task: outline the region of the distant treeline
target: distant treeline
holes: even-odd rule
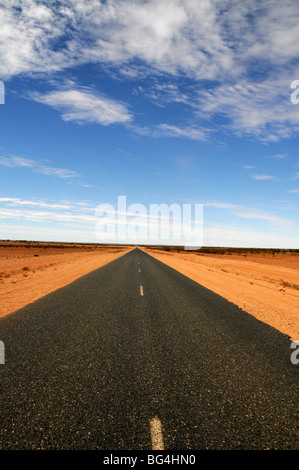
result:
[[[198,249],[187,250],[183,247],[177,246],[147,246],[147,248],[158,249],[164,251],[171,252],[189,251],[194,253],[221,254],[219,255],[230,254],[274,254],[299,254],[299,249],[293,249],[257,248],[250,248],[228,247],[202,247]]]
[[[32,247],[37,248],[50,248],[48,247],[55,248],[106,248],[108,247],[111,248],[113,247],[118,248],[126,245],[118,245],[106,244],[92,243],[58,242],[43,242],[23,240],[0,240],[0,247],[23,246],[21,247],[30,248]]]
[[[222,255],[227,254],[282,254],[299,254],[299,249],[254,248],[226,247],[216,247],[204,246],[198,249],[190,249],[186,250],[184,246],[172,246],[142,245],[138,245],[142,247],[154,249],[170,252],[180,252],[180,251],[197,253],[218,254]],[[54,248],[101,248],[109,247],[119,248],[133,245],[102,244],[97,243],[63,242],[43,242],[23,240],[0,240],[0,247],[17,246],[40,248],[45,248],[49,247]]]

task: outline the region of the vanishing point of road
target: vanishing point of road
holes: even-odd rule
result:
[[[0,340],[5,344],[5,364],[0,365],[0,449],[67,449],[138,450],[165,449],[170,450],[231,449],[298,449],[298,366],[291,363],[291,342],[289,338],[251,316],[226,300],[136,248],[118,259],[0,320]]]

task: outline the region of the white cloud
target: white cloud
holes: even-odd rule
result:
[[[285,0],[283,5],[274,0],[264,0],[262,9],[258,0],[245,1],[237,3],[224,0],[217,2],[210,0],[199,2],[195,0],[150,0],[144,3],[137,0],[99,2],[95,0],[86,1],[70,0],[60,3],[32,0],[3,0],[1,12],[1,55],[3,59],[1,63],[2,76],[14,75],[23,72],[61,70],[76,63],[101,62],[130,65],[131,61],[138,59],[161,71],[172,73],[183,71],[188,75],[199,78],[220,78],[222,73],[233,75],[243,69],[250,58],[285,63],[298,55],[298,30],[297,25],[298,5],[290,0]]]
[[[253,207],[249,207],[238,204],[232,203],[223,202],[215,201],[197,201],[185,199],[182,202],[192,204],[199,203],[203,204],[204,208],[204,214],[206,209],[210,208],[223,210],[228,211],[229,214],[237,217],[265,222],[266,224],[270,223],[271,224],[275,223],[276,227],[280,226],[279,227],[283,229],[287,227],[293,229],[297,227],[298,228],[297,221],[284,217],[268,212],[262,211]]]
[[[47,203],[43,201],[37,201],[23,200],[19,198],[15,198],[3,197],[1,198],[0,199],[0,203],[8,203],[8,205],[12,206],[16,205],[17,206],[32,206],[45,208],[60,209],[70,209],[72,206],[64,204],[54,203]]]
[[[206,202],[205,201],[204,206],[209,207],[211,207],[219,209],[237,209],[241,207],[235,204],[220,202]]]
[[[8,157],[0,156],[0,165],[10,167],[26,167],[31,168],[35,166],[36,162],[32,160],[25,158],[13,155],[12,155]]]
[[[62,112],[62,118],[66,121],[75,121],[81,123],[86,122],[93,122],[105,125],[116,123],[125,123],[130,121],[132,117],[125,105],[116,101],[99,94],[88,89],[78,89],[74,88],[57,91],[53,91],[47,94],[32,93],[30,96],[35,100],[44,104],[54,107]]]
[[[212,116],[219,113],[227,117],[228,121],[223,127],[237,134],[253,134],[261,140],[268,142],[275,142],[282,138],[287,138],[299,130],[299,115],[297,107],[290,104],[289,97],[289,78],[283,76],[279,79],[273,78],[266,80],[261,83],[255,83],[251,81],[241,81],[234,85],[225,84],[206,91],[200,91],[198,94],[198,114],[203,117]]]
[[[166,137],[164,136],[187,138],[193,140],[198,140],[203,141],[207,139],[212,131],[212,129],[203,127],[171,125],[164,123],[158,125],[152,126],[139,126],[135,124],[130,124],[130,123],[126,125],[127,129],[131,130],[136,133],[141,135],[154,137],[155,138]]]
[[[275,236],[273,233],[250,230],[225,224],[212,224],[205,227],[204,232],[204,244],[208,246],[233,246],[237,247],[294,248],[299,249],[299,238],[295,236]],[[11,223],[0,223],[1,234],[4,239],[22,239],[43,241],[72,242],[100,243],[101,241],[95,237],[95,233],[93,227],[85,226],[80,225],[76,227],[68,223],[68,228],[56,226],[54,230],[52,225],[38,226],[38,227],[31,224]]]
[[[288,158],[288,155],[286,153],[282,153],[280,154],[276,154],[269,157],[270,158],[277,160],[283,160]]]
[[[70,212],[59,212],[43,211],[27,209],[17,209],[1,208],[0,219],[28,220],[36,222],[51,221],[58,222],[62,224],[70,222],[74,222],[78,224],[89,224],[94,225],[97,220],[95,216],[91,215],[87,215],[82,213]]]
[[[192,106],[198,115],[195,119],[207,119],[215,114],[227,117],[228,122],[224,129],[240,134],[251,134],[264,141],[270,142],[289,137],[299,130],[299,118],[298,107],[290,104],[290,82],[299,76],[298,53],[299,31],[298,27],[299,3],[293,0],[244,0],[240,2],[207,0],[149,0],[145,2],[134,0],[101,2],[97,0],[65,0],[61,2],[50,2],[34,0],[3,0],[0,11],[0,78],[5,79],[21,74],[48,74],[87,63],[100,64],[127,78],[155,74],[158,83],[148,93],[160,106],[170,101],[180,102]],[[64,120],[89,121],[107,125],[114,122],[130,122],[131,116],[126,106],[90,91],[71,89],[39,96],[40,100],[61,110]],[[181,77],[195,80],[198,94],[181,92],[179,87],[172,85],[165,86],[165,75],[179,81]],[[179,135],[174,129],[171,135]],[[96,101],[96,106],[91,102],[94,97]]]
[[[59,177],[64,179],[71,178],[79,177],[80,175],[74,171],[68,169],[58,168],[46,166],[36,161],[22,157],[11,155],[9,156],[0,156],[0,165],[10,167],[20,167],[29,168],[33,171],[41,174]]]
[[[250,228],[243,228],[231,225],[223,224],[210,224],[204,228],[204,244],[208,246],[228,246],[235,247],[258,248],[264,248],[299,249],[299,236],[277,235],[272,232],[255,230]]]
[[[221,202],[206,202],[203,207],[212,207],[218,209],[230,210],[230,213],[239,217],[254,220],[260,220],[266,222],[274,223],[278,226],[285,227],[295,227],[293,220],[278,216],[274,214],[261,211],[257,209],[236,204]]]
[[[52,48],[57,40],[62,37],[64,31],[67,25],[67,20],[65,16],[59,14],[58,10],[52,8],[44,2],[44,3],[33,0],[4,0],[1,5],[0,14],[0,22],[1,26],[0,35],[0,54],[1,58],[0,71],[0,76],[5,79],[21,73],[41,72],[52,71],[62,69],[65,65],[65,59],[66,53],[62,51],[53,51]]]
[[[153,85],[148,84],[147,87],[143,87],[140,85],[134,89],[134,93],[138,96],[141,96],[146,98],[153,102],[156,105],[160,107],[166,107],[170,103],[182,103],[191,106],[192,104],[192,93],[196,92],[196,87],[189,86],[182,89],[176,83],[160,83],[158,82]]]
[[[253,175],[251,176],[253,179],[261,181],[276,180],[276,178],[275,177],[271,175],[260,174],[258,175]]]
[[[66,229],[66,226],[62,227],[55,226],[55,227],[45,224],[45,226],[29,224],[21,223],[18,224],[14,223],[0,223],[1,235],[3,239],[16,240],[23,239],[21,240],[44,241],[69,242],[101,243],[95,237],[93,228],[81,226],[79,227],[75,227],[70,223]]]
[[[133,59],[138,59],[159,70],[175,73],[179,70],[204,78],[212,78],[223,68],[227,69],[231,65],[229,57],[231,49],[223,42],[219,20],[219,10],[211,0],[199,3],[192,0],[170,0],[162,2],[155,0],[144,2],[129,0],[125,2],[114,0],[104,3],[94,0],[88,2],[69,0],[64,4],[41,2],[34,0],[4,0],[0,18],[1,24],[6,26],[1,28],[2,46],[0,50],[2,59],[0,71],[1,76],[6,77],[25,72],[35,72],[60,70],[78,63],[97,62],[119,64],[129,64]]]
[[[0,227],[3,227],[2,236],[6,238],[13,238],[13,234],[17,231],[18,224],[25,224],[22,238],[31,239],[43,239],[40,234],[44,231],[49,235],[47,239],[56,240],[59,233],[59,240],[69,240],[71,233],[70,228],[75,229],[74,235],[79,237],[75,240],[85,241],[85,236],[80,232],[83,228],[88,230],[89,238],[94,241],[101,242],[96,238],[95,229],[98,219],[96,209],[89,201],[57,201],[29,200],[12,197],[1,197],[0,202],[1,206],[0,217],[3,222]],[[286,247],[298,247],[299,233],[298,225],[292,220],[252,208],[224,202],[206,202],[204,206],[204,210],[209,207],[227,211],[231,215],[251,221],[249,225],[230,225],[226,222],[219,224],[213,224],[206,220],[204,224],[204,230],[205,244],[227,246]],[[132,216],[136,216],[135,212],[116,212],[120,215],[127,215],[127,224],[129,224]],[[111,222],[114,222],[115,211],[111,209]],[[148,217],[144,215],[144,223],[146,225]],[[152,216],[153,223],[157,217]],[[274,234],[273,225],[277,229]],[[261,228],[259,222],[264,222]],[[11,220],[14,225],[9,225]],[[227,220],[226,214],[223,220]],[[292,233],[291,238],[288,233]]]
[[[273,223],[281,226],[282,227],[287,227],[294,226],[294,222],[285,218],[259,211],[258,211],[254,209],[246,209],[244,210],[240,210],[235,212],[235,215],[240,216],[238,217],[254,220],[261,220],[267,222]]]
[[[158,127],[158,135],[162,135],[161,136],[165,135],[177,137],[184,137],[189,138],[193,140],[205,140],[209,131],[208,129],[203,128],[203,129],[192,127],[181,127],[165,124],[160,124]]]

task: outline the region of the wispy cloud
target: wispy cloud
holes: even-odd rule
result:
[[[53,107],[61,112],[63,120],[68,121],[75,121],[79,123],[91,122],[103,125],[109,125],[115,123],[122,123],[131,122],[132,116],[124,104],[118,102],[87,88],[72,88],[49,92],[48,94],[32,93],[29,96],[36,101]]]
[[[251,177],[256,180],[263,181],[276,180],[276,177],[272,176],[273,175],[259,174],[255,174],[257,175],[252,175]]]
[[[285,227],[289,226],[287,227],[294,226],[294,222],[292,220],[277,216],[277,215],[267,213],[253,209],[243,209],[235,212],[235,216],[236,215],[243,218],[254,220],[260,220]]]
[[[239,206],[236,204],[221,202],[204,202],[204,206],[208,207],[212,207],[218,209],[238,209],[242,206]]]
[[[254,135],[259,139],[266,142],[275,142],[283,138],[288,138],[299,130],[299,114],[295,106],[290,105],[288,93],[289,91],[289,78],[281,73],[281,77],[275,78],[267,79],[259,83],[255,83],[249,79],[245,81],[241,80],[235,85],[224,84],[209,90],[199,91],[198,96],[198,114],[202,117],[212,116],[218,114],[225,116],[228,122],[222,126],[223,130],[232,131],[237,135],[245,134]]]
[[[149,126],[139,126],[135,124],[131,124],[129,123],[126,127],[136,133],[141,135],[148,136],[155,138],[168,137],[185,138],[193,140],[204,141],[208,139],[213,129],[197,126],[187,126],[171,125],[164,123],[157,125]]]
[[[73,206],[70,205],[58,203],[49,203],[42,201],[37,201],[25,200],[18,198],[1,197],[0,199],[0,203],[5,203],[9,205],[10,206],[30,206],[46,208],[57,209],[69,209]]]
[[[223,246],[246,247],[255,247],[260,248],[261,246],[267,248],[299,248],[298,237],[286,235],[277,235],[273,232],[256,230],[252,228],[246,228],[225,224],[210,224],[204,228],[204,244],[212,246]]]
[[[152,102],[156,105],[162,107],[166,107],[170,103],[179,103],[186,104],[192,107],[192,93],[194,93],[194,87],[192,86],[186,87],[185,85],[183,92],[177,83],[154,83],[152,86],[150,85],[146,87],[139,85],[134,91],[135,94],[144,97]]]
[[[1,208],[0,213],[2,235],[7,233],[6,238],[13,238],[12,234],[21,233],[28,239],[44,239],[42,234],[47,234],[47,240],[56,240],[59,235],[59,241],[66,241],[75,238],[76,241],[101,241],[96,238],[95,229],[98,219],[96,208],[91,202],[76,200],[72,201],[64,200],[58,201],[30,200],[13,197],[0,197]],[[248,246],[297,247],[299,238],[295,234],[299,233],[299,228],[293,221],[275,214],[261,211],[257,209],[236,204],[217,202],[204,202],[204,213],[208,207],[226,211],[231,215],[250,221],[260,221],[264,224],[257,226],[251,223],[230,225],[226,223],[214,224],[206,220],[204,224],[204,232],[205,244],[228,246]],[[119,213],[117,215],[126,215],[128,225],[132,218],[137,217],[135,212]],[[111,210],[111,224],[115,221],[115,212]],[[147,223],[148,216],[144,215],[143,225]],[[287,230],[291,231],[293,237],[289,237]],[[273,225],[278,229],[273,233]],[[152,216],[153,222],[157,216]],[[88,230],[83,234],[82,229]]]
[[[79,174],[72,170],[61,168],[57,168],[44,165],[37,161],[13,155],[8,156],[0,156],[0,165],[8,167],[12,167],[29,168],[33,171],[42,174],[51,176],[55,176],[63,179],[79,177]]]
[[[194,140],[206,140],[207,137],[210,130],[192,127],[180,127],[172,125],[164,124],[160,124],[157,131],[154,133],[159,136],[164,136],[183,137],[188,138]]]
[[[267,158],[269,158],[277,160],[283,160],[288,158],[288,154],[284,153],[282,153],[278,154],[272,155]]]
[[[253,207],[249,207],[238,204],[232,203],[223,202],[215,201],[214,202],[208,201],[203,201],[204,208],[212,208],[216,209],[225,210],[229,212],[229,214],[234,215],[238,217],[247,219],[264,221],[264,222],[274,224],[283,228],[288,227],[294,228],[296,225],[293,220],[288,218],[279,216],[279,215],[259,210]]]
[[[2,156],[0,156],[0,165],[10,167],[25,167],[32,168],[36,166],[36,162],[33,160],[13,155],[12,155],[8,157]]]

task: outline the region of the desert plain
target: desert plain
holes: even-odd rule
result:
[[[43,243],[33,242],[0,242],[0,317],[5,316],[48,294],[57,289],[69,284],[84,275],[110,262],[129,251],[133,247],[104,246],[76,244]]]
[[[145,249],[149,254],[207,288],[225,298],[258,319],[290,337],[294,341],[299,341],[299,252],[268,252],[252,253],[247,251],[235,253],[228,251],[222,254],[204,253],[176,250],[169,252],[153,249]]]
[[[257,253],[243,252],[218,254],[176,250],[167,251],[142,247],[142,249],[152,256],[180,272],[191,279],[225,298],[258,319],[285,334],[293,340],[299,340],[299,253],[284,252],[278,253]],[[82,276],[108,263],[130,251],[133,246],[103,246],[84,244],[66,244],[38,242],[8,242],[0,242],[0,317],[8,315],[47,294],[72,282]]]

